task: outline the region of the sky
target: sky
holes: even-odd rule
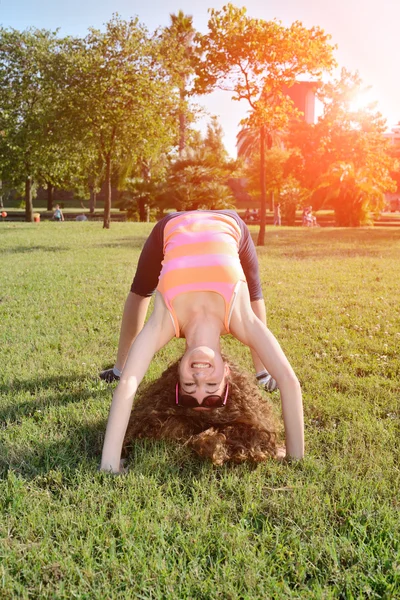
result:
[[[338,46],[335,56],[340,68],[344,67],[353,72],[357,70],[366,86],[372,86],[367,97],[378,102],[378,109],[387,120],[387,130],[400,121],[400,72],[399,68],[400,46],[400,0],[249,0],[242,2],[231,2],[239,7],[246,6],[249,16],[269,20],[276,18],[287,26],[297,20],[307,27],[319,26],[332,36],[332,42]],[[203,33],[207,32],[208,8],[220,9],[228,1],[178,0],[90,0],[0,0],[0,25],[6,28],[25,29],[31,27],[59,30],[61,35],[85,35],[89,27],[102,28],[115,12],[125,19],[136,16],[151,31],[170,22],[170,13],[177,13],[180,9],[192,16],[194,27]],[[209,115],[217,115],[224,131],[224,142],[230,154],[235,157],[236,138],[240,120],[246,116],[248,107],[245,101],[237,102],[231,101],[231,93],[219,91],[199,100]],[[203,132],[210,117],[205,116],[198,126]]]

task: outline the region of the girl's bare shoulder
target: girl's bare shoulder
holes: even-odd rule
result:
[[[160,347],[175,336],[175,332],[171,317],[168,309],[161,294],[157,290],[155,297],[153,310],[145,326],[159,337]]]
[[[158,320],[163,320],[168,317],[170,321],[169,311],[166,305],[163,297],[160,292],[156,291],[154,301],[154,305],[152,313],[152,317]]]

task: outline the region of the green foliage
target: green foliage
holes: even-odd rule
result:
[[[231,168],[217,165],[208,159],[202,159],[191,159],[179,160],[172,164],[169,173],[167,180],[159,196],[158,203],[164,208],[174,208],[178,210],[186,210],[228,208],[233,208],[234,198],[226,182],[236,167],[233,163]]]
[[[319,27],[306,28],[299,22],[295,22],[289,27],[285,27],[278,21],[266,21],[246,16],[246,9],[227,4],[221,11],[210,9],[211,17],[208,24],[209,33],[201,38],[200,42],[203,53],[197,84],[199,92],[209,90],[216,86],[232,91],[237,100],[246,99],[254,110],[258,101],[268,111],[269,94],[279,94],[283,100],[282,85],[290,86],[302,74],[321,76],[323,70],[331,68],[333,64],[332,53],[333,48],[329,43],[330,36],[325,34]]]
[[[189,92],[187,88],[194,74],[194,70],[196,51],[196,47],[194,41],[197,33],[193,26],[193,18],[189,15],[185,15],[181,10],[176,14],[170,14],[171,24],[160,31],[158,35],[160,42],[160,52],[163,58],[164,64],[173,77],[174,84],[183,91],[183,101]]]
[[[173,86],[177,88],[179,96],[179,102],[177,114],[179,125],[179,139],[178,144],[179,154],[181,158],[187,144],[188,126],[195,119],[195,114],[194,107],[190,104],[189,99],[192,92],[194,72],[198,60],[197,51],[195,40],[197,33],[193,26],[193,20],[191,16],[184,14],[181,10],[176,14],[170,14],[171,24],[163,29],[159,32],[160,49],[160,53],[163,63],[171,77]]]
[[[376,166],[368,165],[355,169],[353,162],[349,163],[337,162],[331,165],[328,171],[320,180],[319,189],[327,189],[327,200],[334,206],[337,224],[343,226],[358,226],[372,223],[372,213],[381,211],[385,207],[384,191],[395,190],[387,168],[383,171]]]
[[[74,62],[69,100],[72,104],[70,116],[75,119],[85,136],[85,140],[93,149],[94,158],[101,156],[104,165],[106,185],[106,198],[104,227],[109,227],[111,203],[111,178],[114,165],[125,160],[127,155],[132,160],[147,160],[162,151],[174,133],[174,125],[171,116],[174,99],[168,76],[157,59],[158,49],[156,42],[150,39],[146,29],[137,20],[123,21],[117,15],[106,26],[105,33],[92,29],[86,38],[84,46],[77,49]]]
[[[246,99],[251,109],[250,115],[242,124],[251,129],[261,129],[260,163],[261,220],[258,244],[264,245],[265,225],[266,191],[264,179],[264,146],[271,147],[274,134],[285,129],[290,117],[296,114],[292,102],[283,90],[293,85],[298,77],[303,75],[320,78],[323,71],[329,71],[334,64],[332,54],[333,48],[329,43],[330,37],[318,27],[306,28],[299,22],[295,22],[289,27],[285,27],[278,21],[267,21],[248,17],[245,8],[238,8],[229,3],[219,10],[210,9],[211,17],[208,24],[209,32],[199,40],[202,56],[197,72],[196,90],[202,94],[216,87],[232,92],[235,100]]]
[[[276,192],[281,188],[284,182],[286,174],[285,166],[290,155],[290,152],[275,147],[268,150],[265,154],[265,171],[267,191]],[[259,155],[256,155],[251,162],[248,163],[245,172],[248,178],[250,191],[259,192],[259,182],[260,160]]]
[[[292,171],[303,186],[316,192],[317,202],[321,196],[321,192],[326,203],[334,207],[338,226],[355,226],[369,223],[373,211],[380,211],[384,206],[384,192],[395,190],[396,186],[390,175],[394,162],[388,152],[388,143],[383,136],[385,129],[385,122],[381,115],[375,111],[373,105],[357,111],[351,110],[351,101],[363,87],[359,77],[343,70],[340,80],[322,87],[319,94],[324,103],[324,113],[315,126],[302,123],[294,123],[288,136],[287,143],[292,147],[298,148],[301,152],[293,158]],[[317,209],[322,205],[319,201]]]
[[[253,157],[260,156],[261,132],[261,128],[254,126],[246,126],[244,125],[237,135],[237,149],[238,157],[242,158],[246,161],[250,161]],[[281,146],[280,133],[275,131],[267,133],[267,148],[271,149],[273,145],[279,147]]]
[[[172,208],[179,210],[214,209],[233,208],[234,198],[228,183],[229,178],[238,170],[239,165],[236,161],[228,159],[228,155],[222,141],[223,131],[214,116],[208,126],[204,140],[199,132],[191,131],[187,146],[183,157],[171,162],[165,183],[160,187],[157,202],[163,209]]]
[[[32,185],[39,183],[61,184],[76,166],[76,162],[71,166],[71,150],[62,125],[60,106],[62,95],[62,89],[60,85],[60,74],[65,72],[66,52],[70,43],[69,39],[59,39],[55,33],[46,30],[32,29],[21,32],[0,28],[0,159],[2,167],[1,177],[7,180],[16,187],[25,186],[26,220],[33,220],[32,205]]]
[[[123,206],[127,211],[129,219],[137,221],[151,221],[155,220],[156,208],[159,209],[158,202],[158,197],[160,193],[160,183],[152,179],[148,180],[140,178],[130,179],[126,184],[126,191],[123,195]]]
[[[302,207],[307,200],[309,195],[308,191],[301,187],[298,181],[294,178],[290,176],[287,176],[282,184],[281,188],[279,190],[279,194],[275,201],[280,203],[283,221],[283,224],[292,226],[295,225],[296,211],[299,207]]]
[[[231,208],[235,202],[228,184],[228,180],[238,167],[237,163],[228,159],[228,154],[222,141],[223,131],[215,116],[210,120],[204,140],[197,130],[188,130],[185,150],[180,158],[167,161],[166,157],[154,165],[142,165],[141,176],[133,178],[126,182],[127,191],[125,205],[131,218],[137,218],[142,221],[147,220],[147,216],[151,210],[156,208],[160,211],[173,208],[180,210],[215,208]]]
[[[296,210],[308,196],[307,191],[303,189],[292,173],[293,151],[277,147],[273,147],[265,152],[264,169],[266,191],[271,200],[271,210],[273,204],[280,204],[284,225],[295,225]],[[240,147],[244,156],[248,156],[245,165],[244,172],[247,182],[247,189],[254,198],[259,199],[259,176],[261,167],[259,154],[251,141],[255,138],[259,139],[259,130],[253,129],[243,129],[240,136]]]
[[[228,154],[225,147],[223,143],[223,130],[216,116],[213,116],[207,126],[207,130],[206,135],[204,141],[204,150],[205,154],[212,156],[214,161],[223,163],[228,161]]]
[[[127,476],[115,477],[97,472],[112,389],[97,378],[98,371],[115,358],[122,309],[139,254],[152,225],[116,222],[106,236],[97,223],[41,223],[37,225],[1,223],[0,248],[2,362],[0,368],[0,510],[1,598],[69,599],[74,598],[250,599],[308,600],[358,598],[394,599],[400,596],[399,454],[400,450],[398,264],[400,245],[399,229],[267,229],[267,249],[259,249],[260,274],[268,309],[268,320],[303,384],[307,457],[301,463],[213,466],[195,457],[180,444],[138,440],[129,459]],[[151,382],[182,352],[183,340],[173,340],[155,359],[146,377]],[[251,372],[250,352],[228,335],[222,340],[224,351]],[[279,395],[268,396],[279,415]]]

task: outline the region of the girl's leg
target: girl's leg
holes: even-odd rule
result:
[[[151,297],[143,297],[131,292],[130,291],[126,300],[121,324],[117,358],[115,366],[119,371],[122,371],[129,351],[132,344],[137,336],[143,328],[147,312]]]
[[[277,389],[277,383],[268,372],[262,362],[257,353],[252,349],[250,349],[251,351],[253,362],[255,368],[257,380],[259,384],[263,386],[267,391],[273,391]],[[260,299],[251,301],[252,310],[265,326],[266,324],[266,309],[264,299]]]

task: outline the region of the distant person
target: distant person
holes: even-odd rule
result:
[[[259,213],[258,209],[252,209],[250,217],[250,220],[254,222],[258,221],[259,217]]]
[[[312,212],[313,208],[310,204],[309,209],[308,217],[310,222],[310,226],[315,227],[313,226],[317,226],[317,221],[316,217],[315,217]]]
[[[274,220],[273,222],[274,226],[281,226],[281,212],[280,205],[279,203],[274,205]]]
[[[311,215],[312,207],[310,206],[306,206],[305,208],[304,206],[302,217],[302,225],[305,226],[312,226],[312,213]]]
[[[52,220],[59,221],[59,222],[64,221],[64,216],[62,211],[59,205],[57,204],[55,207],[55,211],[54,209]]]
[[[315,216],[313,216],[312,211],[312,207],[311,205],[306,207],[303,209],[302,222],[303,227],[304,226],[311,227],[317,226],[317,220]]]

